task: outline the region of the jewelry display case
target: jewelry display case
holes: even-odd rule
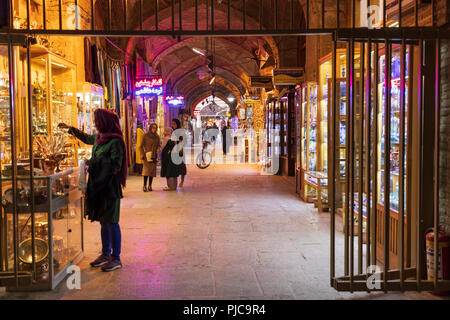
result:
[[[384,248],[382,224],[385,215],[384,210],[384,188],[385,162],[390,160],[390,208],[389,239],[396,239],[400,225],[400,218],[398,210],[399,202],[399,181],[401,178],[399,174],[399,155],[400,133],[400,54],[398,46],[393,46],[391,66],[391,106],[390,123],[391,129],[390,136],[390,153],[387,161],[385,153],[385,112],[384,108],[385,104],[385,80],[384,67],[385,61],[384,48],[380,48],[379,55],[379,66],[380,74],[377,80],[378,92],[378,100],[376,140],[376,149],[371,157],[376,155],[377,163],[377,180],[375,212],[378,223],[376,227],[377,241],[377,252],[383,252]],[[366,233],[366,224],[368,205],[373,208],[373,187],[370,191],[364,190],[362,194],[362,225],[363,233]],[[405,88],[405,123],[408,123],[408,97],[410,92],[408,71],[410,67],[409,48],[406,53]],[[353,219],[354,221],[354,233],[357,234],[359,221],[358,217],[359,211],[359,193],[354,191]],[[398,259],[398,245],[389,244],[390,263],[392,268],[398,267],[397,263]],[[408,142],[407,125],[405,125],[405,149]],[[404,155],[405,169],[408,165],[407,160],[407,151]],[[377,259],[382,263],[385,258],[381,255],[377,255]],[[407,210],[406,209],[404,215],[405,225],[407,227]],[[407,187],[407,170],[405,170],[404,178]],[[343,217],[343,228],[345,228],[346,220],[344,213]],[[345,213],[345,197],[343,197],[343,212]],[[406,208],[406,187],[404,193],[404,197],[405,201],[404,208]],[[358,191],[358,186],[355,182],[355,191]],[[365,236],[362,241],[366,241]],[[404,236],[407,237],[407,231]],[[342,144],[342,136],[340,139]]]
[[[104,89],[100,86],[88,83],[84,83],[82,87],[79,90],[76,95],[77,115],[77,128],[88,134],[94,134],[95,128],[93,121],[93,113],[96,109],[100,108],[104,108]],[[85,159],[89,159],[91,155],[92,146],[88,146],[78,141],[77,154],[79,160]]]
[[[307,194],[314,194],[316,198],[314,202],[318,204],[317,205],[319,212],[322,212],[328,209],[327,195],[328,193],[328,176],[322,172],[309,171],[305,173],[305,190]]]
[[[282,124],[281,117],[280,105],[278,100],[272,97],[266,104],[266,118],[267,140],[267,149],[266,164],[268,167],[272,167],[272,163],[273,157],[280,157],[281,151],[281,136],[280,138]],[[279,171],[275,173],[279,173]]]
[[[295,150],[296,159],[295,166],[296,188],[296,193],[303,198],[302,194],[304,194],[303,171],[304,155],[302,151],[303,149],[303,118],[302,87],[298,85],[295,92],[295,144],[296,152]]]
[[[295,123],[296,119],[295,114],[295,93],[293,89],[289,89],[286,94],[277,101],[280,115],[280,141],[281,145],[280,152],[280,174],[286,176],[295,176],[295,157],[296,153],[295,138],[296,135],[295,130]]]
[[[6,47],[0,45],[0,166],[6,164],[10,163],[11,139],[11,133],[9,124],[11,119],[10,114],[10,108],[9,79],[7,71],[8,67],[7,52]]]
[[[72,264],[78,263],[83,255],[82,241],[83,237],[83,202],[82,193],[78,189],[78,168],[66,168],[61,172],[45,176],[42,172],[36,172],[33,178],[33,196],[31,192],[29,170],[28,166],[28,175],[18,175],[17,180],[18,199],[16,210],[13,204],[12,178],[4,171],[1,178],[2,201],[3,213],[1,220],[1,232],[4,243],[1,248],[1,264],[5,271],[13,271],[16,266],[21,274],[33,274],[33,256],[32,217],[30,205],[32,199],[34,199],[34,227],[35,233],[34,242],[35,281],[30,277],[23,277],[18,286],[12,280],[9,285],[4,283],[9,291],[33,291],[54,289],[67,275],[67,268]],[[16,234],[12,231],[16,229]]]
[[[303,119],[302,128],[302,156],[303,172],[302,177],[305,183],[303,199],[308,202],[312,202],[317,200],[317,190],[314,188],[310,188],[306,187],[306,183],[308,172],[317,172],[317,158],[318,154],[317,143],[318,139],[317,128],[318,123],[317,119],[318,113],[318,106],[317,99],[318,85],[315,83],[307,83],[303,85],[302,92],[302,110],[303,114],[302,119]]]
[[[51,52],[46,48],[39,45],[30,46],[31,80],[32,86],[33,136],[45,136],[50,140],[64,136],[64,132],[58,128],[58,123],[63,122],[75,126],[77,123],[77,109],[75,97],[76,65],[69,61]],[[76,149],[76,139],[69,137],[67,145],[64,149],[65,157],[61,165],[73,167],[77,165],[78,159]],[[22,53],[22,60],[23,70],[26,70],[26,61]]]

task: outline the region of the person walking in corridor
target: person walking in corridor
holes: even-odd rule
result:
[[[183,136],[181,136],[177,142],[177,150],[182,160],[182,163],[178,165],[179,176],[180,175],[181,176],[181,180],[179,186],[181,188],[183,187],[186,174],[187,174],[187,168],[185,162],[184,151],[182,145],[183,147]],[[178,129],[181,129],[181,124],[179,120],[180,119],[173,119],[172,122],[172,128],[174,131]]]
[[[223,154],[225,155],[229,152],[231,140],[231,130],[228,125],[226,121],[223,121],[221,130],[222,140],[222,144]]]
[[[86,211],[85,215],[92,221],[99,221],[101,225],[102,254],[96,259],[90,263],[92,267],[100,267],[104,271],[111,271],[122,268],[122,264],[120,259],[121,247],[121,232],[119,224],[120,210],[120,202],[123,197],[122,188],[126,186],[127,170],[127,158],[125,154],[125,145],[117,114],[112,111],[104,109],[97,109],[94,113],[94,124],[99,134],[93,135],[89,135],[81,131],[74,127],[71,127],[63,123],[59,124],[59,127],[69,129],[68,132],[86,144],[93,145],[92,152],[92,156],[88,163],[89,167],[88,171],[89,175],[86,192]]]
[[[142,175],[144,178],[143,192],[152,191],[152,186],[153,178],[156,177],[157,157],[160,150],[160,138],[157,132],[157,126],[154,122],[150,127],[149,131],[143,136],[141,144],[140,143],[139,148],[143,162],[143,168]],[[146,185],[148,181],[148,186]]]
[[[164,130],[164,136],[161,148],[162,149],[161,154],[161,177],[165,177],[167,180],[167,186],[162,190],[167,191],[175,191],[177,188],[178,167],[172,160],[171,154],[174,149],[176,142],[172,140],[173,129],[169,127]]]

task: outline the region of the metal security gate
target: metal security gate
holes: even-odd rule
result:
[[[22,6],[14,7],[15,0],[0,1],[2,12],[9,12],[5,21],[0,20],[0,43],[7,48],[9,56],[10,108],[12,196],[17,199],[17,158],[15,154],[15,135],[20,126],[15,120],[15,73],[12,61],[15,46],[26,46],[26,56],[36,35],[133,37],[166,36],[177,38],[188,36],[282,36],[325,35],[333,36],[332,101],[329,120],[329,146],[331,163],[329,173],[329,195],[331,206],[330,270],[331,286],[341,291],[450,289],[449,281],[426,281],[424,243],[423,238],[426,228],[439,226],[438,181],[440,92],[434,88],[440,88],[440,39],[450,39],[450,33],[437,25],[437,1],[409,0],[286,0],[86,0],[24,0]],[[0,265],[0,283],[28,281],[34,279],[36,266],[33,258],[31,272],[19,272],[17,266]],[[343,258],[338,256],[336,249],[340,244],[336,234],[338,212],[342,212],[345,238]],[[28,99],[28,134],[31,173],[33,167],[33,141],[30,99]],[[372,289],[366,284],[377,265],[381,266],[381,286]],[[346,70],[337,70],[337,48],[346,49]],[[378,10],[384,14],[374,29],[369,23],[373,8],[381,4]],[[397,210],[392,210],[391,194],[398,193]],[[432,19],[425,23],[420,21],[423,12],[430,12]],[[30,197],[30,218],[34,219],[34,199]],[[14,11],[22,12],[24,20],[14,19]],[[28,67],[28,96],[31,96],[31,78]],[[14,242],[14,261],[17,261],[17,243]],[[33,226],[30,235],[34,244],[36,238]],[[13,220],[14,238],[17,231],[17,221]],[[33,193],[33,178],[30,172],[29,181]],[[392,68],[399,68],[399,74],[392,75]],[[344,147],[340,146],[341,127]],[[403,178],[391,182],[393,175]],[[395,142],[395,157],[390,156]],[[382,162],[384,156],[389,154],[389,161]],[[438,245],[436,239],[434,243],[435,253]],[[1,246],[7,246],[2,237]],[[391,12],[397,8],[397,15]]]
[[[427,262],[425,239],[426,233],[432,230],[439,230],[439,150],[441,86],[441,39],[437,36],[425,39],[421,33],[398,37],[374,29],[363,32],[336,32],[333,51],[333,97],[329,131],[333,134],[329,137],[331,166],[329,174],[331,202],[331,286],[340,291],[395,291],[450,290],[450,281],[438,279],[439,268],[434,268],[433,274],[427,274],[427,264],[440,265],[437,254]],[[343,220],[344,246],[343,257],[338,256],[336,248],[336,231],[338,213],[342,213]],[[337,68],[337,49],[343,46],[346,51],[346,70],[345,81]],[[435,236],[433,246],[434,252],[438,252],[438,237]]]

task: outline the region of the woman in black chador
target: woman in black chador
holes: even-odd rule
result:
[[[162,149],[161,156],[161,177],[165,177],[167,180],[167,186],[162,190],[167,191],[175,191],[177,188],[177,178],[179,174],[178,171],[178,165],[175,164],[172,159],[172,153],[176,145],[176,143],[172,138],[173,129],[169,127],[165,129],[164,133],[164,137],[161,148]]]
[[[187,173],[187,170],[185,162],[184,151],[182,147],[183,145],[183,136],[181,136],[177,142],[177,149],[182,160],[182,163],[178,165],[179,175],[181,176],[181,180],[179,186],[179,187],[183,187],[185,177]],[[172,122],[172,128],[174,131],[178,129],[181,129],[181,124],[179,120],[180,119],[173,119]]]

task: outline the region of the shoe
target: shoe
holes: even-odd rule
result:
[[[120,260],[118,259],[112,259],[110,262],[102,267],[102,271],[107,272],[114,271],[114,270],[122,268],[122,265]]]
[[[111,256],[102,254],[95,260],[90,263],[91,266],[94,267],[99,267],[104,265],[110,262],[111,260]]]
[[[149,192],[153,191],[152,188],[153,187],[148,187],[147,190]]]
[[[143,192],[147,192],[148,190],[146,186],[143,186]]]
[[[184,183],[184,181],[182,181],[179,183],[179,187],[182,188]]]
[[[165,191],[171,191],[173,190],[168,187],[166,187],[162,189]]]

